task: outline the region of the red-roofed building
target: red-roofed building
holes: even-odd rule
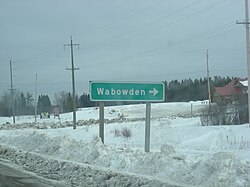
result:
[[[247,81],[245,80],[234,79],[225,86],[223,87],[215,87],[215,90],[212,97],[213,101],[214,102],[222,104],[227,104],[232,103],[236,101],[238,101],[238,103],[246,102],[247,105]]]
[[[248,90],[248,82],[249,81],[245,80],[234,79],[225,86],[223,87],[216,87],[212,96],[212,102],[217,103],[217,105],[221,107],[221,111],[219,111],[223,113],[224,119],[223,117],[221,118],[225,121],[222,123],[230,124],[232,124],[227,122],[228,118],[234,125],[237,120],[239,124],[247,123],[248,121],[248,98],[247,94]],[[225,111],[223,112],[223,107]]]

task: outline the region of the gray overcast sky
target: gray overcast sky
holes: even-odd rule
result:
[[[104,1],[92,0],[1,0],[0,7],[0,21],[1,25],[0,34],[0,94],[10,89],[10,75],[9,60],[14,61],[13,68],[13,76],[14,87],[21,91],[34,93],[35,87],[35,74],[38,73],[38,94],[48,94],[52,97],[55,92],[64,91],[71,92],[71,72],[65,69],[71,67],[70,58],[70,48],[62,46],[69,43],[71,34],[75,43],[79,43],[81,48],[74,47],[75,66],[81,69],[75,72],[76,86],[76,92],[80,94],[89,90],[88,81],[93,80],[134,81],[169,81],[177,79],[206,77],[206,50],[209,49],[209,57],[210,75],[247,77],[247,70],[245,40],[245,26],[236,24],[236,20],[244,21],[244,0],[184,0],[180,1],[172,0],[108,0]]]

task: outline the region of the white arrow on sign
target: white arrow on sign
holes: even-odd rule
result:
[[[151,95],[152,93],[154,97],[157,93],[158,94],[159,91],[154,88],[152,89],[154,90],[150,90],[149,92]]]

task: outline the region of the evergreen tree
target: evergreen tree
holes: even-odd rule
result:
[[[68,93],[64,91],[63,91],[59,93],[57,93],[54,95],[54,99],[57,107],[58,106],[59,107],[61,112],[66,112],[67,110],[67,101]]]
[[[26,95],[25,100],[26,98],[26,113],[30,115],[30,114],[34,113],[34,105],[33,107],[34,100],[33,95],[29,92],[27,92]]]
[[[26,106],[32,106],[34,101],[33,95],[29,92],[27,92],[26,95],[25,100],[26,98]]]
[[[50,112],[51,108],[51,104],[50,99],[48,95],[39,95],[38,99],[37,110],[38,108],[38,113],[45,112]]]
[[[15,97],[15,102],[16,114],[19,115],[25,115],[26,113],[26,100],[24,96],[23,91],[21,94],[17,94]]]
[[[72,112],[73,110],[73,96],[72,98],[70,91],[68,94],[66,104],[67,102],[67,108],[66,112]]]
[[[8,93],[6,92],[1,96],[0,101],[0,116],[10,116],[12,115],[11,104],[11,95]]]
[[[94,104],[90,99],[90,95],[85,93],[82,94],[84,95],[81,95],[79,99],[80,107],[84,108],[85,107],[90,107],[94,106]]]

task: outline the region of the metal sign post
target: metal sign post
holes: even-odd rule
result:
[[[152,103],[148,102],[146,104],[146,116],[145,131],[145,152],[149,152],[150,150],[150,124],[151,108],[151,104]]]
[[[99,109],[99,136],[101,139],[102,143],[104,143],[104,102],[100,102]]]

